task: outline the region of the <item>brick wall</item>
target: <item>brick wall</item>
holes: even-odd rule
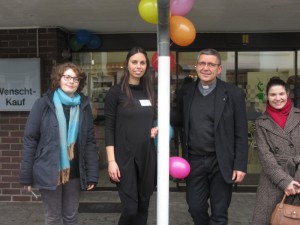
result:
[[[50,83],[50,74],[53,64],[65,61],[62,57],[62,51],[67,48],[68,39],[68,34],[60,29],[56,28],[41,28],[37,29],[20,29],[0,30],[0,58],[41,58],[41,93],[45,92],[48,88]],[[19,183],[19,171],[21,158],[23,133],[25,125],[29,112],[1,112],[0,108],[0,201],[36,201],[30,194],[29,195]]]

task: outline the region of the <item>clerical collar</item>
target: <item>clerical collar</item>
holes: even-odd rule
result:
[[[198,86],[199,90],[202,94],[204,96],[208,95],[210,93],[215,89],[216,85],[216,81],[215,80],[212,84],[206,85],[201,84],[201,81],[199,81]]]

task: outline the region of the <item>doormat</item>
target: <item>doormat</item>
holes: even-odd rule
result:
[[[109,202],[103,203],[104,202],[99,203],[95,202],[81,202],[79,205],[79,213],[121,213],[121,203],[113,203]]]

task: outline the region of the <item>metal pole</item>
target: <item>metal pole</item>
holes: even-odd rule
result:
[[[169,41],[170,43],[169,34],[169,27],[170,5],[169,0],[158,0],[158,24],[157,28],[158,52],[158,130],[159,128],[158,137],[158,161],[157,192],[157,225],[165,225],[169,224],[169,151],[169,137],[170,115],[170,58]]]

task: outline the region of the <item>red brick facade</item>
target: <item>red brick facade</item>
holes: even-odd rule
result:
[[[52,69],[53,64],[65,61],[62,56],[62,51],[67,49],[68,41],[68,33],[57,28],[41,28],[37,29],[20,29],[0,30],[0,58],[41,58],[41,93],[45,92],[49,86],[51,67]],[[21,158],[23,133],[25,125],[29,112],[4,112],[0,110],[0,201],[34,201],[35,199],[29,194],[24,189],[19,183],[19,171]]]

